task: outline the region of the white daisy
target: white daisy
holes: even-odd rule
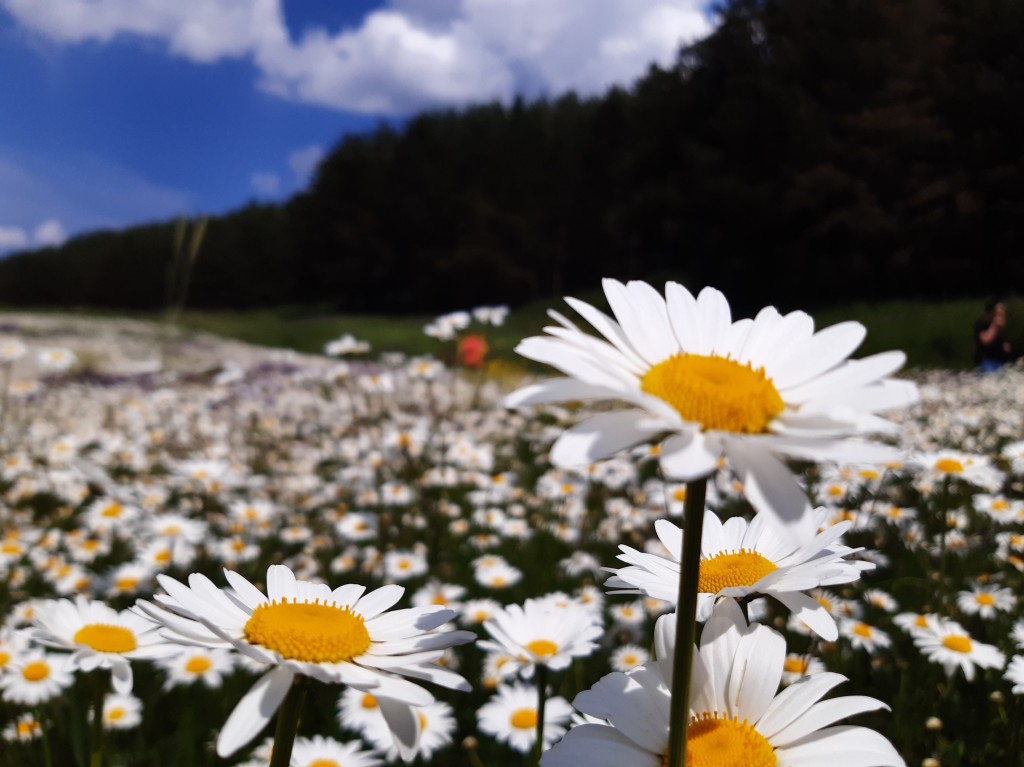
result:
[[[1011,692],[1019,695],[1024,694],[1024,656],[1018,655],[1012,658],[1003,677],[1013,684]]]
[[[492,699],[478,710],[477,717],[480,730],[520,753],[528,753],[535,747],[538,722],[538,690],[530,685],[516,683],[512,685],[500,685]],[[547,749],[563,735],[573,709],[563,697],[547,697],[545,704],[543,731],[543,748]]]
[[[35,706],[53,698],[69,687],[74,680],[67,663],[67,656],[44,652],[40,650],[28,650],[11,663],[8,671],[0,676],[0,688],[4,701],[30,706]]]
[[[114,690],[122,695],[131,692],[133,677],[130,660],[152,660],[180,652],[179,648],[165,641],[158,633],[158,627],[144,618],[129,611],[118,612],[105,604],[79,596],[74,603],[66,599],[49,601],[38,607],[33,618],[35,640],[43,645],[74,651],[69,659],[70,668],[90,671],[98,668],[111,670]]]
[[[971,589],[958,592],[957,604],[962,613],[969,615],[978,615],[983,619],[988,620],[994,618],[998,612],[1007,612],[1013,609],[1016,604],[1016,597],[1011,589],[994,586],[986,586],[978,584]]]
[[[865,727],[829,725],[859,713],[887,708],[882,702],[861,695],[820,700],[846,677],[826,671],[801,678],[776,695],[783,672],[786,651],[783,637],[768,627],[747,624],[735,602],[722,599],[705,627],[694,656],[686,753],[687,764],[729,767],[765,767],[834,764],[840,754],[842,767],[903,767],[904,763],[887,739]],[[574,707],[597,720],[575,727],[542,758],[542,767],[620,767],[625,764],[656,767],[667,759],[675,615],[661,617],[656,634],[656,661],[629,672],[609,674],[574,700]]]
[[[388,585],[366,594],[363,586],[348,584],[332,590],[326,585],[297,580],[289,568],[275,564],[267,572],[267,596],[239,574],[224,571],[232,590],[218,589],[206,576],[192,574],[188,586],[164,575],[157,576],[167,595],[155,597],[164,609],[140,600],[136,608],[166,627],[164,634],[186,645],[230,646],[270,669],[234,709],[218,737],[217,750],[222,757],[231,754],[253,739],[276,712],[298,673],[328,684],[339,683],[374,693],[404,758],[414,753],[419,730],[411,707],[434,702],[430,693],[402,676],[431,681],[453,689],[468,690],[468,684],[457,674],[436,664],[446,648],[475,640],[473,633],[462,631],[436,631],[457,615],[452,609],[430,606],[387,612],[404,594],[402,586]]]
[[[482,625],[494,641],[482,640],[477,644],[482,650],[512,655],[513,660],[503,665],[500,673],[504,677],[520,672],[530,678],[536,665],[542,665],[554,670],[560,670],[569,666],[574,657],[587,657],[596,647],[596,641],[604,632],[591,611],[573,602],[561,607],[548,600],[529,599],[522,606],[513,604],[495,612],[494,616]]]
[[[870,653],[874,653],[877,649],[891,646],[891,639],[887,633],[868,624],[854,619],[843,619],[840,623],[840,634],[850,641],[852,647],[865,650]]]
[[[156,664],[167,673],[167,679],[164,684],[164,689],[168,690],[179,685],[188,685],[198,681],[208,688],[217,689],[221,687],[224,676],[230,673],[234,667],[233,654],[222,648],[188,647],[181,650],[180,654],[158,660]]]
[[[636,408],[599,414],[561,435],[551,450],[551,462],[563,466],[584,466],[662,434],[670,433],[659,454],[665,476],[684,482],[713,474],[724,457],[743,484],[752,505],[798,527],[793,534],[811,538],[814,531],[806,496],[780,458],[880,463],[897,458],[895,451],[869,443],[847,441],[851,434],[892,431],[892,425],[873,414],[917,400],[916,385],[887,377],[905,362],[902,352],[890,352],[854,361],[847,359],[864,338],[865,327],[850,321],[815,332],[813,319],[801,311],[784,315],[767,306],[752,320],[733,321],[725,296],[707,287],[695,298],[680,284],[668,282],[664,298],[647,283],[604,280],[604,290],[616,320],[580,300],[565,300],[605,337],[588,336],[557,312],[549,312],[560,326],[546,328],[549,336],[527,338],[516,347],[521,356],[554,366],[568,376],[519,389],[504,401],[510,407],[582,400],[620,400]]]
[[[993,646],[975,641],[961,625],[953,621],[939,618],[923,629],[912,629],[911,633],[915,644],[930,661],[941,664],[950,677],[959,667],[968,681],[974,680],[975,668],[1002,668],[1005,663],[1005,655]]]
[[[113,694],[105,697],[103,707],[103,725],[105,729],[130,729],[139,725],[142,720],[142,701],[132,695]]]
[[[379,767],[383,762],[371,752],[364,750],[360,742],[342,743],[331,738],[316,735],[311,738],[300,737],[295,739],[291,759],[291,767]]]
[[[721,597],[742,598],[757,594],[768,595],[783,603],[801,621],[826,640],[835,640],[838,635],[834,619],[826,608],[805,591],[811,588],[853,582],[870,564],[858,561],[847,561],[843,558],[856,551],[836,543],[851,523],[841,523],[828,528],[803,545],[797,545],[767,525],[767,517],[758,513],[750,523],[740,517],[730,518],[723,524],[715,513],[707,510],[704,517],[698,590],[697,618],[704,621],[710,616],[715,601]],[[683,531],[667,520],[657,520],[655,530],[670,557],[644,553],[622,544],[618,558],[630,566],[608,570],[615,574],[604,584],[618,593],[638,593],[673,602],[677,600]]]

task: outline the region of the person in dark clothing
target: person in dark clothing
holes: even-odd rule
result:
[[[1006,323],[1006,307],[1001,301],[991,300],[986,303],[984,316],[975,323],[974,331],[975,339],[975,363],[980,371],[989,372],[998,370],[1012,360],[1012,347],[1004,334]]]

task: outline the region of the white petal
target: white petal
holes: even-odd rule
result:
[[[792,388],[826,372],[847,359],[862,342],[866,334],[866,328],[858,322],[843,322],[821,330],[812,336],[800,352],[778,366],[778,370],[773,369],[770,376],[778,389]]]
[[[728,694],[728,709],[735,718],[757,721],[772,701],[781,681],[786,652],[785,638],[766,626],[758,626],[751,635],[744,637],[739,644],[729,679]]]
[[[217,754],[223,758],[229,757],[256,737],[273,716],[283,701],[291,686],[293,679],[293,672],[279,665],[260,678],[250,690],[235,707],[221,731],[217,741]]]
[[[288,567],[281,565],[272,565],[268,568],[267,579],[267,595],[272,602],[278,602],[285,598],[291,599],[295,596],[296,588],[296,580],[294,574]]]
[[[882,709],[888,710],[888,706],[879,700],[865,696],[847,696],[818,702],[795,722],[773,736],[771,742],[774,747],[786,746],[816,731],[833,724],[842,719],[862,713]]]
[[[878,733],[863,727],[841,726],[821,730],[791,746],[777,751],[778,767],[820,767],[825,764],[831,767],[905,767],[905,763],[888,740]]]
[[[662,760],[660,752],[654,753],[642,749],[612,727],[598,724],[586,723],[573,728],[552,748],[544,753],[541,760],[541,767],[579,767],[583,765],[590,767],[658,767]]]
[[[696,353],[700,345],[700,327],[696,301],[690,292],[683,286],[677,283],[669,282],[666,286],[666,295],[667,311],[673,331],[681,351],[685,353]]]
[[[660,465],[667,478],[682,481],[689,481],[710,475],[716,470],[721,456],[721,446],[719,440],[709,439],[702,433],[695,431],[688,434],[680,434],[672,436],[663,444],[660,459]]]
[[[363,596],[353,607],[353,611],[362,616],[364,620],[368,620],[391,608],[403,596],[405,588],[394,584],[390,584],[381,587]]]
[[[628,286],[612,279],[604,279],[602,283],[606,297],[614,314],[631,345],[644,360],[651,365],[659,363],[679,350],[670,328],[663,298],[650,286],[645,283],[631,282]]]
[[[587,465],[608,457],[621,450],[650,438],[666,430],[665,422],[651,417],[641,411],[629,410],[599,414],[577,425],[560,436],[551,450],[550,459],[554,465],[562,467],[578,467]]]
[[[249,581],[239,574],[235,572],[225,569],[225,576],[228,582],[234,590],[239,600],[252,610],[261,605],[269,602],[268,598],[261,592]]]
[[[387,724],[400,755],[403,760],[410,761],[416,756],[420,734],[420,729],[417,715],[410,705],[394,700],[375,696],[380,710]]]
[[[845,676],[832,672],[825,671],[800,678],[777,695],[757,723],[757,729],[768,739],[798,719],[829,691],[847,680]]]
[[[566,297],[566,302],[595,328],[603,336],[637,369],[646,369],[648,365],[630,344],[620,325],[599,309],[577,299]]]
[[[506,396],[502,404],[507,408],[514,408],[577,400],[582,401],[598,399],[614,399],[621,396],[621,391],[609,387],[584,383],[573,378],[556,378],[519,389]]]
[[[835,641],[838,637],[838,630],[835,621],[826,609],[813,598],[801,592],[773,592],[773,596],[789,608],[796,619],[804,623],[816,634],[826,641]]]
[[[787,467],[771,454],[739,439],[727,441],[726,452],[729,461],[744,486],[744,493],[755,510],[767,514],[775,523],[775,530],[779,535],[796,544],[812,539],[816,532],[816,525],[808,498]]]

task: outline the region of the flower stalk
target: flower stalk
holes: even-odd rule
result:
[[[298,728],[300,712],[306,695],[307,687],[307,677],[301,675],[296,675],[288,692],[277,714],[274,741],[270,767],[289,767],[294,743]]]
[[[676,637],[673,657],[669,741],[666,767],[685,767],[687,733],[689,722],[689,701],[693,653],[696,636],[696,619],[702,534],[708,477],[687,482],[683,524],[684,532],[676,615]]]
[[[537,708],[536,741],[534,748],[535,763],[539,766],[543,752],[544,736],[544,727],[548,666],[539,663],[536,667],[536,678],[538,699]]]

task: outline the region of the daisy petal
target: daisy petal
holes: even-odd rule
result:
[[[250,690],[235,707],[221,731],[217,741],[217,754],[223,758],[229,757],[256,737],[273,716],[283,701],[291,686],[294,676],[291,671],[283,667],[275,667],[261,678]]]

